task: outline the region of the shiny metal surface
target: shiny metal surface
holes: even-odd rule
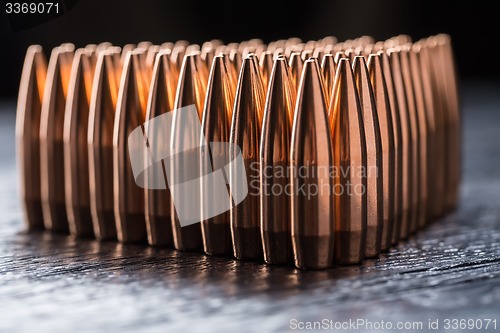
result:
[[[305,61],[298,91],[291,140],[290,163],[294,176],[291,180],[291,189],[292,197],[291,202],[292,226],[291,230],[295,264],[299,268],[311,268],[316,269],[332,267],[334,254],[335,233],[336,213],[338,207],[333,194],[334,180],[330,175],[334,162],[329,122],[327,113],[328,107],[326,103],[323,79],[317,59],[310,59]],[[317,191],[312,197],[310,191]]]
[[[403,215],[403,146],[401,120],[399,112],[399,107],[395,90],[391,66],[389,58],[384,51],[380,51],[377,53],[381,58],[383,72],[384,70],[384,75],[388,96],[392,119],[392,123],[394,132],[394,139],[395,153],[394,157],[395,161],[394,176],[394,222],[392,236],[392,244],[396,244],[400,238],[400,232]]]
[[[160,154],[167,149],[166,144],[170,138],[166,138],[166,133],[150,127],[150,123],[147,121],[166,113],[174,110],[174,101],[178,78],[178,71],[176,66],[171,62],[170,55],[170,50],[164,50],[157,53],[152,74],[145,119],[144,132],[148,142],[154,142],[154,145],[149,144],[153,156],[161,156]],[[173,246],[172,224],[171,217],[171,198],[169,188],[165,189],[145,189],[144,195],[145,203],[145,217],[148,240],[149,244],[155,246]],[[165,161],[162,161],[162,181],[165,182],[166,176]],[[145,178],[158,176],[152,173],[146,172]],[[148,183],[148,179],[144,182]]]
[[[336,72],[336,65],[334,60],[334,56],[331,54],[325,54],[322,59],[321,65],[321,69],[324,81],[327,105],[329,105],[332,95],[334,85],[334,81]]]
[[[68,225],[65,198],[64,157],[63,141],[64,115],[73,55],[73,45],[65,44],[53,49],[49,62],[42,104],[40,126],[40,154],[41,190],[42,208],[45,228],[58,232],[68,232]]]
[[[239,259],[260,259],[262,255],[262,242],[260,234],[259,214],[260,210],[259,181],[259,150],[262,122],[265,104],[265,93],[256,58],[252,53],[243,60],[236,92],[232,118],[230,143],[238,145],[241,149],[242,157],[244,162],[248,187],[248,196],[236,206],[231,206],[231,227],[234,256]],[[244,185],[231,180],[229,181],[237,188]],[[236,178],[231,168],[230,178]]]
[[[412,162],[413,164],[411,168],[411,185],[409,189],[411,193],[410,211],[408,229],[409,235],[416,231],[419,218],[419,215],[423,212],[418,209],[427,204],[425,202],[421,202],[425,197],[425,192],[423,195],[421,187],[422,185],[421,173],[426,171],[421,169],[421,150],[426,148],[421,146],[420,132],[418,118],[418,112],[415,98],[414,85],[411,72],[409,55],[410,53],[410,48],[407,43],[399,48],[401,71],[407,104],[408,117],[411,130],[411,142]]]
[[[349,60],[342,57],[339,61],[331,102],[328,113],[332,138],[335,170],[334,184],[335,200],[335,259],[338,264],[352,264],[359,263],[364,258],[367,226],[367,180],[365,172],[367,163],[366,146],[363,118],[361,107],[354,77]]]
[[[174,114],[171,137],[171,145],[170,149],[174,151],[182,144],[183,140],[189,140],[195,142],[200,133],[194,133],[192,128],[188,129],[182,128],[178,125],[181,118],[182,107],[188,106],[194,104],[198,113],[199,121],[201,119],[205,101],[206,89],[208,76],[206,66],[202,60],[199,52],[194,52],[185,56],[180,72],[174,104]],[[192,224],[181,228],[172,200],[170,209],[171,215],[174,245],[176,249],[188,251],[199,251],[203,249],[203,243],[200,223]],[[181,170],[181,164],[183,168],[193,168],[195,174],[199,167],[197,162],[188,165],[186,162],[190,157],[186,154],[186,159],[171,159],[171,169],[173,173],[172,178],[175,182],[179,177],[179,173],[188,172],[185,170]],[[196,161],[198,152],[192,150],[193,161]],[[183,200],[192,200],[187,195]]]
[[[233,110],[235,90],[236,89],[232,74],[233,66],[229,61],[228,57],[223,55],[219,55],[214,58],[211,69],[207,87],[207,91],[202,121],[202,129],[206,142],[229,142],[230,138],[231,122]],[[203,246],[205,253],[213,255],[222,255],[231,256],[233,252],[230,225],[230,212],[226,211],[220,215],[207,219],[201,221],[201,228],[203,239]],[[229,151],[223,147],[219,149],[215,146],[211,148],[211,156],[217,160],[224,161],[226,166],[229,162]],[[201,189],[202,197],[201,206],[203,211],[205,205],[210,204],[203,198],[211,198],[211,200],[225,200],[221,198],[214,197],[213,189],[205,187],[203,183]],[[204,163],[200,160],[200,164],[203,169],[200,174],[204,175],[211,171],[213,166],[213,161],[209,166],[204,168]]]
[[[392,114],[386,82],[385,76],[383,71],[381,55],[375,54],[371,54],[368,58],[367,63],[374,96],[376,105],[381,138],[382,178],[383,200],[383,215],[381,243],[381,251],[387,251],[392,243],[392,236],[395,220],[395,204],[396,156],[396,152]]]
[[[64,149],[64,166],[66,209],[70,234],[81,237],[93,237],[94,233],[90,205],[89,169],[87,137],[89,118],[90,100],[96,61],[95,51],[87,49],[76,49],[68,85],[68,91],[64,119],[63,139]]]
[[[146,53],[143,49],[128,52],[124,63],[118,93],[113,135],[113,164],[114,210],[117,233],[117,237],[120,242],[128,243],[139,242],[145,243],[147,240],[144,203],[144,190],[136,185],[129,159],[128,135],[138,126],[142,126],[145,120],[147,97],[149,86],[149,78],[139,58]]]
[[[295,88],[286,58],[280,55],[275,61],[270,75],[268,92],[264,111],[260,144],[260,226],[264,257],[264,262],[272,264],[285,264],[293,261],[291,230],[291,194],[286,192],[291,180],[286,171],[290,169],[290,146],[292,131],[292,126],[296,96]]]
[[[22,231],[23,208],[16,194],[18,188],[14,141],[15,102],[0,103],[0,201],[0,290],[2,305],[0,328],[8,332],[49,331],[55,333],[75,330],[91,332],[168,331],[211,332],[232,331],[243,332],[268,331],[280,332],[290,330],[290,320],[313,321],[323,317],[340,322],[355,318],[365,318],[371,321],[424,321],[456,317],[473,318],[498,318],[500,311],[500,229],[499,200],[500,182],[499,155],[491,152],[498,150],[500,113],[499,84],[463,82],[461,91],[463,131],[463,179],[458,210],[428,227],[376,259],[368,260],[357,266],[335,268],[327,270],[307,270],[180,252],[174,250],[91,240],[76,240],[70,236]]]
[[[383,183],[384,176],[383,167],[382,143],[378,112],[377,106],[365,58],[362,56],[355,56],[352,66],[359,98],[362,115],[366,146],[366,168],[364,177],[366,177],[366,185],[367,215],[366,219],[367,223],[365,247],[365,257],[376,257],[380,252],[383,228],[384,210],[383,206],[384,202]]]
[[[410,227],[414,189],[414,177],[413,168],[417,166],[413,162],[413,150],[416,145],[413,140],[411,122],[408,107],[405,87],[403,77],[401,63],[401,57],[400,52],[394,49],[389,49],[388,52],[394,86],[394,91],[397,102],[401,127],[402,163],[402,215],[399,227],[399,239],[406,239],[410,233]]]
[[[87,138],[88,149],[90,206],[92,216],[94,235],[98,240],[117,239],[114,211],[113,158],[113,133],[115,113],[118,95],[119,83],[122,68],[119,50],[114,49],[101,52],[98,56],[95,72],[89,109],[89,118]]]
[[[44,228],[41,199],[40,176],[40,127],[42,100],[44,93],[45,83],[47,72],[47,61],[40,45],[34,45],[29,47],[26,53],[20,84],[16,115],[16,132],[17,160],[20,176],[20,190],[25,214],[24,219],[27,226],[31,229],[40,229]]]

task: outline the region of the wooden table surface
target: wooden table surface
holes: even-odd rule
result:
[[[138,246],[125,246],[112,242],[81,241],[67,236],[25,232],[19,202],[14,139],[15,103],[2,102],[0,106],[0,332],[68,332],[77,331],[100,332],[176,332],[181,331],[248,332],[287,331],[294,328],[294,323],[327,319],[336,322],[365,320],[366,325],[380,323],[422,323],[421,332],[429,331],[428,322],[439,320],[438,331],[443,331],[446,319],[496,319],[498,332],[500,325],[500,85],[470,83],[463,86],[463,142],[464,158],[461,203],[458,211],[377,259],[366,261],[362,266],[337,268],[325,271],[302,271],[289,267],[271,267],[267,265]],[[371,331],[361,325],[349,331]]]

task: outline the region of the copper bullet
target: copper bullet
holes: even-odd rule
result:
[[[231,130],[230,143],[237,145],[241,148],[241,152],[245,167],[248,187],[248,196],[236,206],[231,206],[231,227],[234,256],[239,259],[260,259],[262,255],[262,243],[260,234],[259,217],[259,182],[259,145],[265,98],[265,94],[261,77],[255,55],[250,54],[243,62],[236,91]],[[237,187],[242,186],[232,179],[238,179],[231,168],[230,177],[230,183]]]
[[[318,62],[320,62],[321,64],[324,54],[325,54],[324,49],[323,47],[316,47],[313,52],[313,53],[312,57],[317,58],[318,58]]]
[[[142,41],[137,44],[137,49],[143,49],[147,51],[149,47],[153,45],[150,41]]]
[[[64,150],[64,165],[66,208],[69,226],[69,230],[72,235],[86,237],[94,236],[90,205],[88,157],[88,150],[87,139],[90,98],[96,61],[95,52],[84,49],[78,49],[75,53],[70,77],[65,111],[63,136]]]
[[[354,49],[350,48],[346,50],[345,49],[344,53],[346,57],[347,58],[349,59],[352,64],[354,60],[354,58],[356,55],[356,53]]]
[[[158,45],[151,45],[147,50],[145,64],[148,69],[152,74],[153,69],[156,59],[156,57],[160,50],[160,46]]]
[[[335,75],[336,71],[336,65],[332,54],[325,54],[322,61],[321,65],[321,69],[324,81],[326,97],[326,101],[327,105],[329,105],[334,84]]]
[[[367,185],[366,189],[367,205],[367,222],[365,252],[365,257],[376,257],[380,252],[384,216],[383,197],[383,165],[382,146],[380,129],[378,112],[369,73],[364,56],[354,56],[353,70],[360,103],[364,128],[366,147],[366,179]]]
[[[411,132],[412,158],[411,177],[412,177],[410,189],[411,192],[410,218],[409,223],[409,233],[414,233],[416,230],[420,213],[425,212],[419,210],[420,207],[425,206],[425,201],[423,204],[421,201],[423,197],[421,193],[421,172],[426,170],[421,170],[421,156],[420,133],[415,96],[411,72],[409,56],[409,48],[408,44],[399,47],[400,61],[407,105],[408,117],[410,122]]]
[[[344,58],[348,59],[348,58],[344,52],[343,51],[339,51],[335,53],[334,60],[337,65],[339,64],[340,59]]]
[[[123,46],[121,55],[120,60],[122,67],[125,61],[126,55],[127,57],[128,52],[133,50],[137,47],[136,46],[135,44],[127,44]]]
[[[338,41],[337,37],[333,36],[328,36],[321,39],[321,44],[326,47],[327,46],[331,45],[335,45]]]
[[[119,242],[143,242],[147,240],[144,210],[144,190],[135,183],[129,156],[128,137],[133,130],[144,123],[149,82],[145,77],[144,65],[140,59],[145,51],[140,49],[131,52],[127,55],[122,72],[117,101],[113,135],[113,172],[114,194],[114,207],[117,235]]]
[[[28,49],[25,57],[18,98],[16,117],[16,134],[17,158],[19,169],[21,184],[20,189],[24,210],[26,226],[30,229],[42,229],[44,226],[41,200],[40,177],[40,123],[42,103],[47,72],[47,61],[40,45],[32,45]]]
[[[308,59],[313,56],[313,49],[311,48],[307,48],[301,52],[301,57],[302,61],[306,61]]]
[[[421,228],[425,226],[427,217],[428,205],[428,185],[429,171],[427,167],[429,163],[428,161],[429,155],[429,142],[428,144],[429,136],[427,114],[426,114],[423,88],[419,60],[420,47],[416,45],[412,45],[409,51],[409,59],[411,70],[411,75],[415,99],[416,113],[419,132],[419,165],[417,166],[419,170],[419,183],[420,195],[419,204],[417,208],[418,212],[416,227]]]
[[[216,54],[216,50],[217,46],[219,46],[218,42],[214,41],[215,42],[210,41],[212,42],[207,42],[203,43],[201,50],[201,58],[206,64],[207,68],[211,68],[213,60]]]
[[[335,180],[329,175],[334,165],[332,145],[323,81],[317,60],[310,59],[305,62],[298,92],[292,131],[290,159],[290,166],[292,170],[291,189],[291,215],[292,221],[291,228],[295,265],[299,268],[306,268],[321,269],[331,267],[333,262],[335,235],[335,205],[333,189]]]
[[[329,114],[330,128],[332,135],[335,175],[334,179],[335,209],[335,254],[336,262],[343,264],[353,264],[361,262],[364,256],[365,250],[367,219],[367,198],[366,191],[367,187],[366,170],[367,160],[363,116],[352,70],[348,59],[340,59],[338,65],[334,86],[332,99],[330,103]]]
[[[292,52],[290,56],[289,62],[290,70],[295,87],[296,87],[297,90],[300,82],[300,78],[303,70],[303,66],[304,62],[301,57],[300,52]]]
[[[428,68],[427,70],[431,77],[434,107],[433,110],[433,115],[435,126],[436,137],[435,168],[435,186],[436,194],[434,197],[433,210],[435,218],[441,216],[444,212],[445,202],[446,180],[448,173],[446,162],[447,147],[446,138],[446,119],[444,111],[444,107],[443,90],[440,83],[442,74],[440,68],[440,64],[436,59],[436,46],[435,39],[430,38],[426,40],[423,55]]]
[[[242,56],[241,52],[236,49],[232,49],[229,54],[229,59],[233,66],[237,74],[238,73],[239,73],[241,68],[242,62]],[[236,80],[235,83],[237,81],[237,77],[236,76]]]
[[[381,251],[387,251],[390,247],[392,243],[392,237],[395,215],[395,165],[395,155],[396,153],[392,115],[385,77],[382,67],[381,55],[377,54],[370,54],[367,63],[374,95],[376,106],[381,137],[382,175],[383,203],[383,216],[381,246]]]
[[[260,149],[260,224],[264,256],[264,262],[271,264],[283,264],[291,262],[293,257],[291,237],[291,208],[290,195],[285,190],[290,182],[290,178],[283,175],[283,171],[288,169],[290,162],[290,145],[293,116],[293,109],[295,105],[295,90],[285,56],[279,56],[275,62],[270,77],[266,103],[264,111]]]
[[[412,205],[413,201],[412,197],[413,191],[413,153],[412,131],[411,122],[407,105],[406,92],[404,84],[400,60],[400,53],[394,49],[390,49],[387,51],[390,61],[394,90],[397,102],[401,126],[402,162],[402,216],[399,225],[399,238],[405,239],[409,236]]]
[[[87,136],[89,171],[89,182],[90,206],[95,237],[100,240],[116,239],[116,228],[114,212],[113,173],[113,131],[115,114],[121,70],[121,62],[119,50],[111,49],[98,54],[89,108],[89,119]]]
[[[174,106],[174,115],[172,127],[171,142],[171,151],[178,150],[183,141],[188,139],[194,142],[198,140],[200,133],[195,133],[193,128],[186,129],[181,127],[179,121],[182,120],[181,108],[186,106],[195,105],[199,117],[198,122],[201,119],[204,107],[207,81],[205,63],[201,59],[200,52],[194,52],[185,56],[179,76]],[[201,223],[196,223],[181,227],[174,205],[172,200],[171,207],[171,214],[174,245],[177,250],[190,251],[202,251],[203,245],[201,227]],[[182,168],[192,168],[193,173],[199,172],[199,163],[196,162],[198,157],[198,152],[192,151],[192,155],[185,154],[184,158],[178,158],[172,159],[170,167],[173,173],[172,179],[177,180],[180,172],[188,172]],[[192,198],[187,197],[182,200],[187,201],[192,200]],[[191,157],[194,162],[187,164]]]
[[[422,90],[423,96],[425,117],[427,122],[427,163],[426,167],[427,173],[427,195],[428,199],[427,204],[427,208],[425,216],[425,222],[427,223],[433,220],[436,209],[436,202],[435,198],[443,192],[438,189],[438,174],[436,165],[438,162],[439,156],[437,156],[438,137],[439,135],[436,130],[436,123],[434,111],[435,107],[433,85],[431,75],[429,71],[430,65],[428,62],[428,57],[427,50],[425,46],[425,42],[420,42],[414,46],[417,62],[416,66],[420,72],[420,77],[422,85]]]
[[[214,57],[207,87],[207,91],[202,121],[202,127],[203,133],[207,142],[229,142],[235,90],[235,83],[231,77],[231,67],[233,66],[229,61],[228,57],[223,55],[219,55]],[[230,212],[227,211],[219,215],[201,221],[201,227],[203,239],[203,246],[205,253],[213,255],[232,255],[232,244],[230,222]],[[229,153],[224,147],[218,149],[219,146],[212,146],[210,155],[219,161],[223,160],[225,165],[230,164]],[[202,182],[201,193],[201,203],[202,209],[207,204],[204,198],[210,198],[210,200],[225,200],[214,197],[213,189],[205,187]],[[212,170],[202,170],[201,175],[205,175]],[[203,159],[201,162],[203,168]]]
[[[87,45],[85,48],[88,50],[93,51],[97,54],[102,51],[106,50],[111,47],[113,47],[112,43],[108,42],[104,42],[100,43],[94,47],[90,47],[90,45]]]
[[[267,89],[274,61],[273,60],[273,53],[269,51],[266,51],[261,54],[260,59],[260,68],[262,76],[262,80],[265,92]]]
[[[64,154],[63,143],[63,132],[64,114],[73,54],[72,47],[69,45],[53,48],[48,68],[41,112],[40,135],[40,155],[41,189],[42,206],[45,229],[52,230],[58,232],[68,232],[68,227],[67,214],[65,204]]]
[[[170,50],[164,50],[157,54],[154,66],[151,82],[146,112],[144,132],[148,141],[152,156],[161,156],[162,152],[166,151],[170,147],[165,147],[166,142],[171,138],[166,138],[166,133],[150,126],[149,120],[173,110],[178,77],[177,67],[170,62]],[[150,189],[146,188],[144,193],[145,197],[145,216],[147,235],[149,244],[155,246],[173,246],[173,241],[171,215],[171,199],[169,189]],[[155,167],[148,169],[150,172],[145,173],[146,178],[152,177],[152,183],[165,182],[166,176],[166,169],[163,161],[155,163]],[[156,181],[154,177],[161,177],[161,180]],[[149,184],[149,178],[144,183]]]
[[[394,220],[391,244],[396,244],[399,240],[400,231],[402,219],[403,209],[403,146],[401,122],[398,103],[393,80],[392,71],[389,58],[385,51],[380,51],[376,54],[380,55],[388,97],[392,119],[392,125],[394,133],[394,145],[395,149],[394,160]]]
[[[168,50],[172,51],[173,47],[174,47],[174,43],[170,42],[165,42],[161,44],[160,47],[161,50]]]
[[[290,58],[292,53],[295,52],[299,53],[300,54],[303,49],[304,45],[305,44],[298,43],[300,44],[288,45],[286,46],[284,54],[288,57],[286,58]]]
[[[437,57],[439,65],[442,74],[441,78],[443,89],[445,110],[447,122],[446,140],[447,144],[447,149],[446,153],[447,159],[446,165],[447,173],[447,178],[446,182],[447,186],[445,194],[445,209],[448,211],[455,209],[458,202],[459,192],[460,170],[460,115],[458,95],[458,83],[451,45],[450,36],[445,34],[441,34],[434,37],[436,44]]]
[[[285,54],[284,50],[285,49],[279,48],[273,51],[273,61],[280,56],[285,56]]]
[[[185,45],[183,44],[177,45],[177,43],[175,43],[173,49],[172,48],[171,59],[172,63],[175,64],[178,68],[180,71],[183,61],[184,57],[186,53],[186,47],[190,44]]]

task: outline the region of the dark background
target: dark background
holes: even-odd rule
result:
[[[5,2],[25,0],[2,0],[0,14],[0,98],[16,98],[25,49],[32,44],[41,44],[48,53],[52,47],[64,42],[72,42],[78,47],[91,43],[109,41],[117,45],[148,40],[154,43],[186,39],[193,43],[198,43],[215,38],[230,42],[258,37],[267,42],[280,38],[299,37],[305,41],[333,35],[342,40],[368,34],[378,39],[385,39],[401,33],[408,34],[415,39],[443,32],[452,35],[460,75],[464,79],[496,79],[500,77],[500,69],[497,65],[494,48],[498,42],[500,4],[489,1],[404,1],[400,0],[332,1],[309,0],[303,2],[239,1],[196,1],[192,0],[176,1],[146,0],[64,0],[62,6],[65,11],[63,15],[45,22],[37,22],[48,19],[36,17],[31,14],[20,14],[9,18],[5,13]]]

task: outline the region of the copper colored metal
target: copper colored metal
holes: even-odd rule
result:
[[[95,52],[84,49],[78,49],[75,53],[70,77],[65,111],[63,136],[64,148],[64,165],[66,208],[68,217],[69,230],[72,235],[84,237],[94,236],[90,206],[88,150],[87,139],[90,98],[96,61]]]
[[[187,129],[181,128],[178,122],[181,118],[180,109],[187,106],[195,105],[200,121],[204,108],[207,80],[206,73],[207,71],[205,63],[201,59],[200,52],[194,52],[185,56],[179,76],[174,106],[174,115],[172,127],[171,142],[170,150],[176,151],[184,139],[190,138],[195,141],[200,133],[194,133],[194,128]],[[180,226],[179,220],[172,200],[171,205],[171,215],[174,245],[177,250],[188,251],[202,251],[203,245],[201,227],[201,223],[196,223],[183,227]],[[177,159],[172,159],[170,169],[175,173],[171,176],[175,183],[180,176],[176,173],[187,170],[180,170],[181,165],[192,168],[195,174],[199,169],[199,165],[196,161],[189,166],[183,160]],[[192,151],[192,160],[197,161],[198,156],[198,152]],[[189,196],[182,199],[185,200],[193,200]],[[186,153],[185,157],[189,158]]]
[[[152,156],[161,156],[161,153],[170,148],[165,145],[171,139],[166,137],[166,131],[160,131],[150,128],[148,120],[151,120],[160,115],[173,111],[174,107],[175,90],[177,86],[178,74],[177,67],[170,62],[170,50],[160,51],[156,58],[149,90],[149,94],[145,117],[146,121],[144,131],[150,147]],[[172,224],[171,217],[171,198],[169,188],[165,189],[145,189],[145,216],[147,235],[149,244],[155,246],[173,246]],[[166,170],[163,160],[157,164],[162,171],[157,173],[149,172],[144,173],[146,178],[153,177],[162,177],[161,181],[165,182],[166,176]],[[146,179],[145,184],[151,183]]]
[[[96,54],[100,52],[108,49],[109,48],[113,47],[112,43],[108,42],[103,42],[101,43],[100,43],[94,47],[92,47],[89,45],[88,44],[85,48],[88,50],[97,52],[96,53]]]
[[[461,166],[460,155],[460,116],[457,79],[456,71],[451,44],[450,36],[443,34],[433,37],[436,43],[437,62],[441,72],[440,76],[442,89],[442,94],[444,101],[444,109],[443,111],[446,115],[446,160],[446,188],[444,202],[446,211],[454,210],[457,206],[459,195],[460,170]]]
[[[336,65],[332,54],[325,54],[322,61],[321,65],[321,69],[324,80],[327,106],[330,103],[332,95],[336,70]]]
[[[394,86],[394,90],[398,106],[401,126],[402,162],[402,216],[399,228],[399,238],[405,239],[409,236],[410,230],[411,213],[413,200],[412,198],[413,190],[413,166],[413,156],[412,129],[410,117],[407,104],[406,93],[402,72],[400,60],[400,52],[394,49],[389,49],[387,52],[389,56]]]
[[[382,65],[381,55],[370,54],[367,63],[374,94],[379,124],[381,139],[381,147],[382,167],[381,171],[382,177],[383,201],[383,216],[381,246],[381,251],[387,251],[390,247],[392,243],[392,237],[395,215],[395,165],[395,156],[396,152],[394,140],[394,135],[393,122],[389,98]],[[367,148],[368,146],[368,138],[367,140]]]
[[[394,160],[394,220],[391,244],[396,244],[399,240],[400,231],[402,219],[403,205],[403,146],[401,122],[398,103],[393,80],[392,71],[389,58],[385,51],[380,51],[376,54],[380,55],[388,97],[391,112],[394,135],[394,145],[395,149]]]
[[[273,58],[273,53],[269,51],[264,51],[260,56],[260,61],[259,63],[262,76],[262,79],[264,90],[267,91],[267,89],[274,61]]]
[[[365,174],[367,185],[365,190],[367,199],[367,222],[365,252],[365,257],[376,257],[380,252],[384,218],[383,213],[383,179],[384,175],[383,170],[382,141],[381,137],[378,112],[369,73],[366,64],[365,58],[357,55],[354,59],[353,68],[362,114],[366,144],[366,165]]]
[[[113,133],[115,113],[121,70],[121,62],[119,50],[102,51],[98,56],[90,101],[88,130],[87,134],[89,173],[89,183],[90,205],[93,224],[94,235],[98,240],[116,239],[116,228],[114,212],[113,169]]]
[[[444,112],[444,100],[443,91],[441,83],[442,75],[439,61],[436,61],[436,46],[435,39],[431,38],[426,40],[423,55],[428,68],[427,70],[431,78],[434,106],[433,110],[434,112],[433,116],[436,130],[436,140],[435,183],[436,194],[434,198],[434,205],[433,214],[435,218],[439,217],[444,213],[445,201],[445,192],[447,189],[447,184],[446,180],[448,173],[446,165],[447,146],[446,133],[446,116]]]
[[[147,238],[144,211],[144,190],[135,183],[129,156],[128,145],[128,136],[135,128],[144,124],[149,83],[145,74],[144,64],[140,62],[140,57],[145,54],[143,50],[136,50],[128,53],[123,67],[117,101],[113,135],[113,172],[114,194],[114,207],[117,235],[119,242],[146,242]]]
[[[436,197],[442,193],[442,187],[439,191],[438,172],[439,168],[436,166],[439,160],[438,151],[438,138],[440,134],[437,132],[435,115],[435,107],[433,86],[428,56],[428,52],[425,46],[425,42],[420,42],[414,46],[415,53],[418,61],[416,66],[420,72],[420,77],[422,84],[422,89],[424,105],[423,109],[426,114],[427,128],[427,191],[428,197],[425,224],[433,220],[436,209]]]
[[[421,228],[425,226],[427,217],[429,172],[427,167],[429,163],[429,142],[428,144],[429,136],[427,114],[426,114],[422,80],[420,73],[419,54],[419,48],[415,45],[411,45],[409,52],[409,59],[415,100],[416,112],[419,134],[419,165],[417,166],[419,170],[419,181],[420,197],[417,208],[418,214],[416,225],[416,228]]]
[[[237,82],[238,76],[239,75],[242,63],[242,54],[236,49],[232,49],[229,54],[229,59],[230,61],[233,65],[235,72],[237,73],[235,82]]]
[[[229,142],[230,138],[231,121],[235,90],[235,83],[231,76],[231,70],[232,66],[227,56],[219,55],[214,58],[207,87],[207,92],[202,121],[203,134],[207,142]],[[205,253],[213,255],[232,255],[232,244],[230,224],[230,212],[228,211],[217,216],[207,219],[201,221],[201,228],[203,239],[203,246]],[[229,153],[225,148],[218,149],[214,145],[211,150],[211,156],[219,161],[223,160],[225,165],[230,164]],[[201,194],[201,202],[202,210],[206,203],[203,198],[211,198],[211,200],[224,200],[214,197],[213,189],[205,187],[202,183]],[[201,175],[207,174],[210,170],[202,170]],[[203,169],[203,159],[200,163]]]
[[[347,59],[348,58],[350,60],[351,64],[353,63],[354,59],[355,56],[357,55],[354,49],[350,48],[346,50],[345,49],[344,53]]]
[[[155,65],[156,57],[160,50],[160,46],[158,45],[151,45],[147,50],[145,64],[146,65],[145,67],[152,73],[154,65]]]
[[[421,191],[422,182],[421,179],[421,172],[426,170],[421,170],[421,154],[420,133],[414,89],[410,65],[409,55],[410,49],[407,44],[399,47],[400,61],[407,105],[408,116],[410,122],[411,132],[412,158],[411,177],[412,177],[410,189],[411,193],[410,218],[409,223],[409,233],[413,233],[416,231],[419,217],[420,214],[425,212],[418,209],[427,203],[421,201],[424,197],[426,200],[426,195],[422,196]]]
[[[332,100],[329,109],[329,118],[333,144],[335,175],[334,179],[335,209],[335,259],[340,264],[353,264],[361,262],[364,256],[365,250],[367,222],[367,181],[366,176],[363,172],[366,168],[367,162],[366,147],[363,118],[353,73],[348,59],[339,59]]]
[[[301,52],[301,57],[302,61],[306,61],[308,59],[313,56],[313,49],[311,48],[306,48],[305,50]]]
[[[42,206],[45,228],[57,232],[69,232],[65,202],[64,156],[63,141],[64,114],[73,54],[72,47],[67,43],[66,45],[54,48],[51,55],[48,68],[41,112],[40,135],[40,155],[41,189]]]
[[[161,50],[168,50],[172,51],[173,47],[174,47],[174,43],[170,42],[165,42],[161,44],[160,47]]]
[[[271,264],[279,264],[290,263],[293,259],[291,236],[291,195],[285,191],[289,186],[290,179],[284,171],[288,170],[290,163],[290,145],[293,116],[293,109],[295,105],[296,94],[285,56],[280,56],[275,61],[270,78],[266,104],[264,112],[260,148],[260,224],[264,255],[264,262]]]
[[[186,41],[154,45],[148,41],[117,47],[108,42],[87,45],[74,53],[74,45],[66,42],[53,49],[48,66],[40,46],[28,48],[19,92],[16,123],[17,154],[21,177],[21,192],[28,229],[43,229],[124,242],[147,242],[153,246],[172,246],[181,251],[203,251],[208,254],[264,261],[270,264],[287,264],[293,260],[298,268],[326,268],[336,264],[355,264],[377,255],[458,205],[460,174],[460,110],[457,81],[450,36],[442,34],[413,43],[407,34],[380,41],[364,36],[339,43],[332,37],[304,42],[297,38],[281,39],[265,44],[260,38],[225,45],[219,39],[193,45]],[[198,192],[187,191],[188,181],[218,175],[224,161],[226,188],[213,188],[202,181]],[[144,173],[135,180],[137,163],[128,153],[144,151]],[[173,121],[169,132],[155,128],[153,119]],[[246,180],[242,178],[232,161],[244,162]],[[145,142],[129,141],[129,134],[137,129]],[[203,217],[215,207],[220,212],[230,209],[212,218]],[[167,150],[175,158],[160,160]],[[228,200],[240,203],[229,209]],[[226,142],[230,145],[209,144]]]
[[[292,171],[291,187],[292,241],[294,253],[295,265],[299,268],[306,268],[321,269],[331,267],[333,263],[335,234],[336,205],[333,192],[334,181],[330,174],[334,164],[332,141],[327,113],[327,107],[322,76],[316,59],[309,59],[304,64],[304,68],[298,92],[293,124],[290,156],[291,160],[290,164]],[[318,191],[312,196],[310,191]],[[306,191],[300,191],[303,187]]]
[[[249,55],[243,62],[235,97],[231,130],[230,143],[240,146],[245,167],[248,187],[248,194],[244,200],[236,206],[231,206],[231,227],[234,256],[239,259],[260,259],[262,255],[262,242],[260,234],[259,212],[260,208],[258,189],[259,170],[258,166],[259,158],[259,146],[265,99],[265,93],[255,55]],[[237,187],[243,186],[232,180],[229,182]],[[238,179],[233,174],[232,168],[230,174],[230,179]]]
[[[216,54],[216,47],[217,43],[213,42],[206,42],[202,44],[201,53],[201,58],[206,64],[207,68],[211,68],[213,60]]]
[[[40,125],[42,102],[44,91],[47,72],[47,61],[40,45],[33,45],[28,48],[25,58],[18,97],[16,119],[16,135],[17,157],[21,183],[20,188],[22,201],[24,208],[25,220],[26,224],[29,229],[40,229],[44,228],[41,198],[40,179]]]
[[[175,42],[173,49],[172,48],[171,59],[172,63],[176,65],[178,68],[178,70],[180,70],[183,63],[183,60],[186,53],[186,47],[190,44],[184,45],[182,44],[178,45]]]
[[[347,55],[342,51],[339,51],[335,53],[334,60],[337,65],[339,64],[340,59],[344,58],[348,59]]]
[[[127,44],[123,46],[120,60],[122,67],[125,61],[126,55],[127,57],[128,52],[133,50],[137,47],[136,46],[135,44]]]
[[[295,89],[298,89],[300,81],[301,73],[302,75],[304,61],[302,59],[299,52],[292,52],[290,56],[289,62],[290,70],[295,87]]]

